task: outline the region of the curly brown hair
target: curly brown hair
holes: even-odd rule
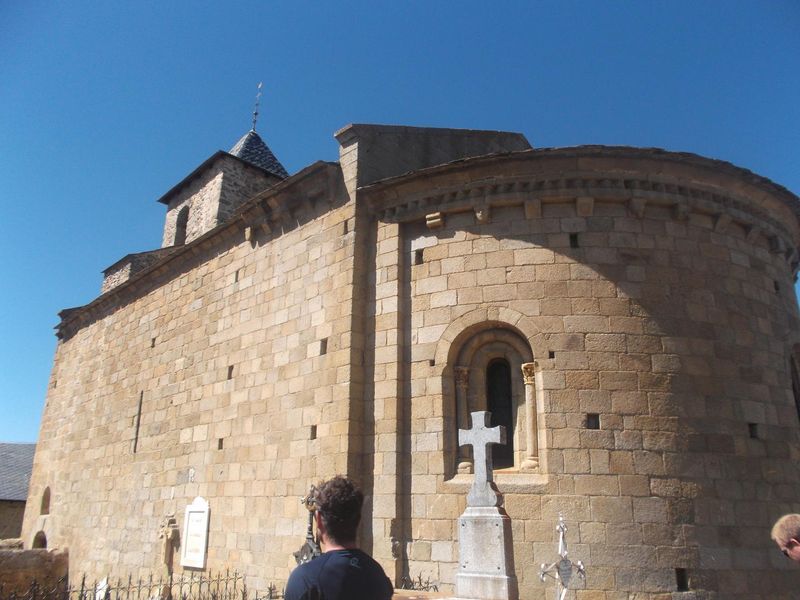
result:
[[[340,544],[355,542],[357,529],[360,521],[364,496],[353,481],[343,476],[337,476],[318,485],[315,496],[315,503],[323,522],[329,538],[333,541]]]

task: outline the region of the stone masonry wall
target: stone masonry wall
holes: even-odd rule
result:
[[[219,245],[199,253],[193,263],[163,275],[159,285],[76,332],[58,345],[49,391],[31,483],[31,498],[40,498],[46,485],[51,491],[50,515],[42,517],[29,510],[23,534],[28,546],[39,528],[47,534],[48,545],[70,548],[72,577],[85,573],[91,577],[112,571],[117,576],[161,573],[159,529],[166,514],[174,513],[182,529],[184,508],[199,494],[209,501],[211,510],[207,568],[213,571],[230,567],[245,573],[256,590],[285,580],[294,561],[291,555],[304,541],[307,513],[297,500],[317,480],[348,469],[348,415],[353,236],[342,224],[352,216],[352,205],[334,197],[334,205],[318,201],[311,214],[295,212],[295,222],[245,241],[243,232],[219,234]],[[176,572],[182,571],[175,555]]]
[[[0,539],[13,538],[18,538],[21,532],[23,517],[25,509],[25,502],[0,500]]]
[[[218,202],[217,223],[222,223],[245,201],[278,182],[278,179],[240,161],[227,158],[221,164],[223,171],[223,177],[222,186]]]
[[[105,293],[127,281],[134,275],[151,266],[172,252],[173,248],[161,248],[153,251],[132,254],[127,256],[104,271],[104,278],[101,287],[101,293]]]
[[[543,201],[534,194],[506,194],[502,170],[495,167],[492,191],[486,188],[461,208],[420,201],[427,194],[448,196],[446,177],[413,183],[385,195],[395,204],[426,207],[416,220],[395,208],[386,213],[408,224],[379,223],[374,289],[376,362],[406,346],[410,364],[396,376],[375,374],[375,419],[379,421],[395,389],[402,392],[408,416],[376,437],[375,479],[381,479],[397,444],[408,444],[407,459],[398,469],[410,476],[410,500],[375,507],[376,555],[386,555],[399,537],[408,575],[453,585],[458,557],[456,519],[464,509],[471,475],[456,474],[456,388],[453,371],[460,345],[479,332],[517,331],[530,345],[534,358],[540,468],[526,471],[518,465],[495,473],[512,521],[516,570],[523,598],[539,597],[546,589],[538,580],[538,565],[556,558],[556,524],[559,511],[568,519],[571,558],[585,561],[589,574],[583,599],[670,598],[677,589],[676,569],[687,569],[690,589],[706,598],[791,598],[795,590],[791,567],[768,538],[775,517],[800,508],[799,418],[792,394],[788,357],[799,332],[791,269],[780,244],[757,232],[771,229],[758,215],[779,215],[785,209],[732,182],[737,194],[752,193],[769,213],[754,204],[748,226],[739,225],[745,214],[680,209],[665,192],[640,203],[627,194],[596,190],[596,198],[555,190]],[[536,180],[563,176],[574,163],[507,166],[516,181],[528,169]],[[658,165],[662,178],[701,179],[695,170]],[[607,163],[584,161],[581,175],[603,179]],[[454,174],[457,182],[486,181],[485,172]],[[588,429],[588,414],[599,415],[599,429]],[[404,318],[391,317],[408,306]],[[471,390],[480,399],[485,390]]]
[[[211,229],[217,224],[216,219],[224,174],[220,170],[208,169],[170,199],[165,221],[162,243],[162,247],[174,246],[175,242],[178,213],[185,207],[189,208],[188,220],[186,230],[186,243],[190,242]]]
[[[15,593],[23,596],[29,592],[32,581],[36,581],[41,588],[48,589],[55,589],[59,579],[67,575],[69,559],[67,551],[52,551],[40,549],[32,550],[25,550],[5,548],[0,548],[0,586],[5,594],[11,595]]]
[[[52,547],[70,548],[72,576],[159,574],[159,527],[171,512],[182,525],[184,507],[200,494],[211,503],[208,569],[238,568],[255,590],[285,580],[306,530],[306,512],[297,500],[312,483],[339,472],[356,476],[367,493],[361,540],[394,580],[421,575],[451,590],[458,562],[458,519],[472,476],[458,471],[457,428],[465,425],[459,403],[483,409],[485,363],[512,348],[527,370],[514,370],[516,464],[495,474],[512,521],[516,572],[523,599],[552,594],[537,578],[538,564],[555,559],[557,513],[568,519],[570,557],[587,563],[589,576],[580,600],[665,600],[677,592],[678,569],[686,570],[691,595],[711,600],[790,599],[797,589],[793,571],[768,538],[771,522],[782,513],[800,510],[800,417],[792,392],[789,356],[800,340],[800,319],[792,290],[800,228],[783,191],[720,165],[654,151],[578,149],[522,152],[465,160],[380,183],[370,178],[397,173],[389,152],[371,158],[355,127],[345,131],[340,176],[350,198],[302,198],[302,171],[279,196],[264,195],[252,212],[284,220],[264,226],[243,221],[180,251],[128,292],[120,285],[89,309],[77,309],[64,315],[34,467],[23,534],[27,547],[41,530]],[[206,210],[224,190],[223,167],[199,177],[172,200],[163,245],[174,241],[174,217],[182,202],[201,200],[205,207],[189,225],[195,237],[217,217]],[[51,491],[50,514],[38,515],[45,487]],[[309,167],[309,179],[327,167]]]
[[[182,208],[189,206],[189,216],[186,231],[186,244],[192,241],[226,220],[234,211],[246,201],[279,181],[275,178],[254,167],[247,165],[235,157],[222,155],[169,200],[162,242],[162,247],[172,246],[175,242],[177,217]]]
[[[132,261],[125,261],[117,265],[112,269],[107,270],[104,276],[101,286],[101,293],[104,293],[130,279],[131,274],[133,270],[133,265]]]

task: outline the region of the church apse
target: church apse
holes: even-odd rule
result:
[[[192,497],[209,500],[207,568],[241,567],[255,578],[285,580],[308,516],[297,500],[312,483],[342,472],[366,483],[369,548],[394,579],[428,577],[449,593],[457,580],[459,525],[470,484],[471,455],[458,449],[457,432],[468,412],[488,408],[510,433],[494,479],[514,528],[515,570],[522,598],[539,597],[538,564],[550,559],[559,512],[581,538],[576,549],[588,562],[586,596],[663,599],[680,588],[725,600],[789,598],[796,589],[795,576],[769,539],[769,525],[779,513],[796,511],[800,488],[796,364],[786,360],[800,333],[792,280],[798,270],[800,201],[790,192],[739,167],[688,154],[646,149],[592,146],[531,150],[520,136],[357,125],[341,131],[342,162],[316,163],[287,179],[267,173],[261,193],[242,187],[229,198],[251,198],[224,208],[225,175],[216,191],[215,170],[244,160],[223,152],[169,192],[164,246],[175,250],[127,280],[125,260],[111,271],[119,284],[86,306],[62,312],[55,370],[59,382],[49,390],[31,487],[37,508],[43,486],[58,483],[47,546],[69,547],[72,573],[135,575],[162,564],[159,528],[168,514],[180,522]],[[190,207],[185,244],[178,246],[177,214],[201,189],[217,194],[206,212]],[[26,544],[39,530],[33,512],[24,525]]]

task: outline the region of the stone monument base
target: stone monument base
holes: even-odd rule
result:
[[[457,598],[488,600],[518,600],[518,585],[514,570],[511,524],[510,518],[502,507],[468,507],[460,518],[458,523],[460,556],[459,567],[456,577],[456,594]]]

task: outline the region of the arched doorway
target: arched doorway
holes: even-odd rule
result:
[[[35,549],[47,549],[47,539],[45,533],[42,531],[40,531],[35,534],[33,541],[32,547]]]

